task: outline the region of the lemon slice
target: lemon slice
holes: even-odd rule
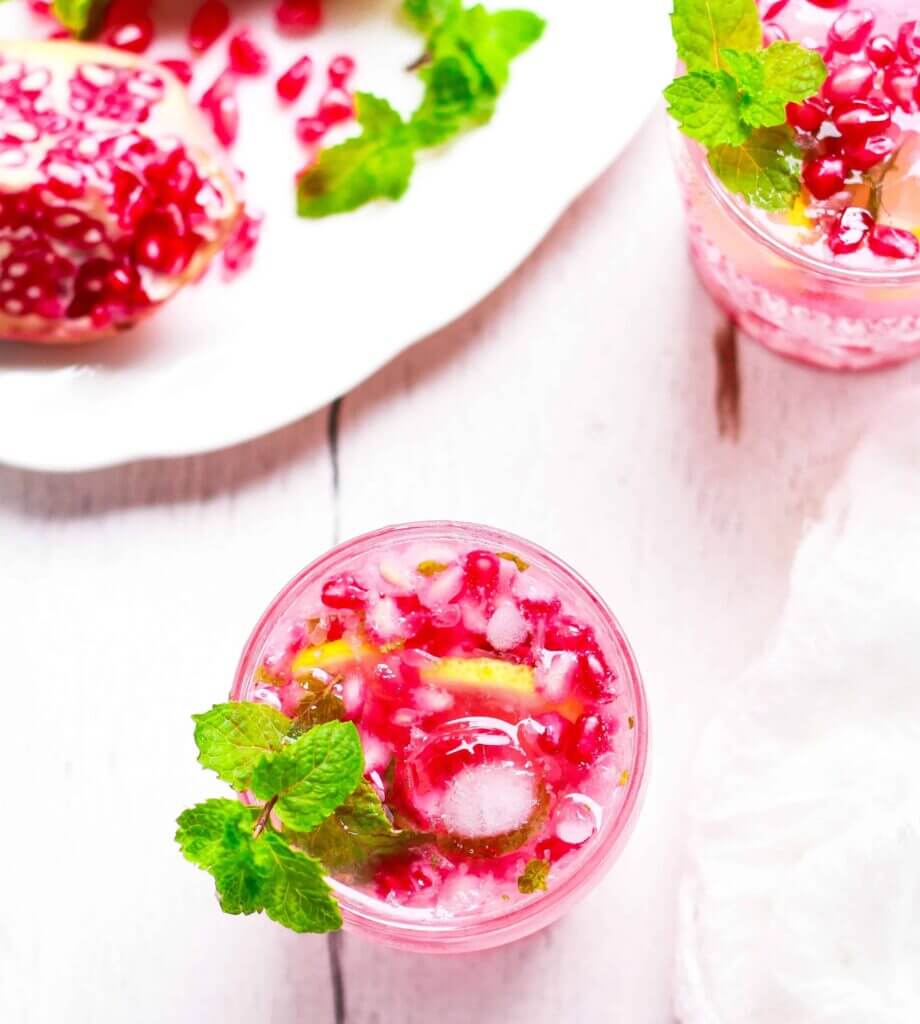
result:
[[[334,670],[361,659],[371,654],[373,649],[364,644],[353,645],[344,638],[319,645],[305,648],[299,651],[293,660],[292,669],[295,676],[308,675],[313,669]]]
[[[425,682],[442,686],[460,686],[509,691],[524,697],[530,697],[535,694],[534,673],[532,667],[515,664],[492,658],[465,658],[449,657],[422,669],[421,676]]]

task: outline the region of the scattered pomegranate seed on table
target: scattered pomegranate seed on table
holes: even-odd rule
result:
[[[295,124],[295,132],[299,140],[303,143],[309,145],[314,144],[322,140],[328,130],[328,125],[320,118],[313,116],[306,116],[298,119]]]
[[[249,29],[242,29],[231,37],[228,47],[228,53],[230,68],[238,74],[251,76],[260,75],[267,71],[269,64],[269,59],[265,51],[255,40]]]
[[[284,31],[294,33],[312,31],[320,26],[322,19],[322,5],[321,0],[282,0],[274,8],[274,16],[277,26]]]
[[[193,78],[193,72],[191,64],[187,60],[175,58],[166,58],[158,61],[158,64],[168,70],[173,74],[185,85],[189,85]]]
[[[882,34],[873,37],[869,41],[866,48],[866,54],[869,60],[878,68],[884,68],[891,64],[897,57],[897,48],[895,42],[888,36]]]
[[[275,88],[279,98],[285,102],[290,103],[299,97],[308,83],[312,73],[313,63],[310,57],[305,55],[296,61],[277,79]]]
[[[338,55],[330,61],[327,71],[327,75],[330,85],[337,87],[344,87],[354,72],[355,68],[355,63],[354,59],[346,55]]]
[[[875,24],[875,16],[871,11],[853,9],[845,12],[838,17],[831,27],[828,34],[828,41],[832,49],[839,53],[851,55],[861,50],[865,44]]]
[[[226,4],[219,0],[205,0],[195,12],[189,26],[187,39],[189,47],[196,53],[202,53],[209,49],[227,29],[230,23],[230,14]]]

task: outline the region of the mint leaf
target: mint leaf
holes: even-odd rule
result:
[[[461,8],[461,0],[404,0],[403,7],[404,13],[415,26],[422,31],[427,32],[435,25],[443,21],[448,15]]]
[[[741,195],[749,202],[767,210],[780,210],[790,208],[801,189],[802,154],[789,128],[784,127],[758,128],[742,146],[717,146],[709,152],[709,162],[713,170],[729,191]]]
[[[404,0],[404,11],[413,23],[428,33],[425,56],[418,64],[418,72],[425,86],[422,102],[407,122],[383,99],[366,93],[356,94],[356,115],[362,134],[321,152],[316,163],[305,171],[298,181],[298,211],[301,216],[315,218],[352,210],[378,198],[398,199],[406,192],[414,169],[416,150],[439,145],[462,130],[486,123],[492,117],[498,97],[509,79],[511,62],[541,36],[546,23],[531,11],[507,10],[492,13],[479,5],[464,9],[459,0]]]
[[[338,906],[324,878],[323,866],[313,858],[289,847],[283,836],[268,831],[264,836],[264,854],[269,873],[264,892],[264,908],[267,915],[277,922],[297,932],[326,932],[341,928],[342,920]]]
[[[399,199],[407,189],[415,164],[416,135],[387,102],[368,93],[359,93],[355,95],[357,120],[364,130],[360,135],[336,146],[321,151],[318,159],[300,178],[298,184],[298,212],[300,216],[315,218],[353,210],[375,199],[384,198]]]
[[[213,770],[221,779],[240,791],[247,789],[250,777],[257,763],[268,752],[280,750],[284,744],[291,722],[284,714],[265,705],[245,702],[231,702],[217,705],[207,712],[192,716],[195,723],[195,741],[199,750],[199,761],[205,768]]]
[[[826,66],[820,54],[791,42],[776,42],[767,49],[752,53],[724,49],[722,57],[741,91],[740,117],[750,128],[773,126],[785,123],[787,103],[799,102],[816,94],[827,76]]]
[[[297,713],[289,730],[289,736],[295,738],[308,731],[316,725],[343,719],[345,714],[344,702],[334,688],[335,680],[330,682],[317,675],[309,674],[300,680],[304,688],[304,697],[298,706]]]
[[[546,891],[548,887],[548,879],[550,868],[549,862],[541,859],[532,859],[527,864],[523,872],[517,879],[518,890],[523,894],[532,894],[538,891]]]
[[[671,17],[672,29],[679,57],[686,65],[688,71],[711,69],[722,70],[725,66],[720,53],[725,48],[746,51],[758,50],[762,44],[762,30],[756,0],[674,0],[674,8]]]
[[[353,723],[336,721],[316,726],[279,752],[266,754],[258,763],[252,773],[250,787],[255,796],[265,800],[278,797],[273,809],[285,826],[300,831],[311,831],[327,817],[354,791],[363,774],[363,753],[359,736]]]
[[[738,145],[748,137],[750,130],[742,119],[742,101],[736,81],[726,72],[696,71],[675,80],[665,91],[669,114],[677,121],[683,133],[707,146],[725,144]]]
[[[182,812],[177,821],[178,827],[175,838],[186,858],[203,869],[210,870],[216,865],[225,851],[228,844],[226,839],[227,833],[250,833],[258,816],[258,809],[246,806],[235,799],[225,798],[219,799],[215,797]],[[228,845],[233,845],[232,837]]]
[[[222,908],[226,913],[248,914],[261,909],[261,894],[266,876],[265,862],[260,858],[252,831],[259,813],[258,809],[247,807],[234,799],[211,799],[185,811],[179,817],[175,839],[186,858],[214,876]]]
[[[318,859],[331,870],[359,872],[379,857],[399,852],[426,840],[425,836],[414,832],[394,828],[373,786],[363,779],[357,788],[339,808],[311,833],[291,835],[292,843]]]
[[[109,4],[109,0],[53,0],[52,7],[52,12],[61,24],[68,29],[75,35],[80,36],[86,35],[98,26],[106,9]]]

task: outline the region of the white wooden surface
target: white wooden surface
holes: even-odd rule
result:
[[[455,959],[424,959],[375,947],[349,935],[340,945],[348,1024],[465,1024],[470,1021],[661,1023],[669,1020],[675,881],[680,858],[686,769],[701,727],[738,671],[763,645],[781,607],[794,546],[871,411],[920,377],[920,364],[872,376],[846,377],[804,371],[745,345],[741,354],[743,424],[737,444],[720,439],[715,428],[711,339],[718,317],[687,266],[662,125],[656,119],[619,163],[573,207],[532,259],[481,306],[400,358],[342,402],[338,425],[339,488],[334,485],[328,409],[274,435],[219,454],[56,478],[0,468],[0,634],[5,679],[0,759],[7,795],[0,853],[0,1019],[11,1024],[329,1022],[336,1020],[325,939],[291,936],[264,920],[225,917],[216,910],[207,878],[182,861],[171,843],[173,817],[183,806],[220,790],[196,766],[188,715],[224,697],[242,641],[261,609],[286,578],[334,540],[387,522],[441,516],[491,522],[534,538],[576,565],[608,597],[635,645],[646,679],[653,719],[650,788],[637,831],[622,859],[588,900],[552,929],[507,949]]]

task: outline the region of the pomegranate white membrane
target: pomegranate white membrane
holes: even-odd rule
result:
[[[406,840],[367,859],[353,856],[345,841],[326,865],[347,926],[393,945],[433,952],[486,948],[523,936],[551,921],[591,884],[623,844],[639,802],[644,774],[647,734],[644,694],[633,656],[615,620],[596,594],[569,569],[529,542],[482,527],[442,523],[422,523],[383,530],[343,545],[304,571],[279,596],[260,622],[243,656],[231,698],[267,703],[293,719],[331,701],[358,728],[364,751],[365,775]]]
[[[688,215],[691,253],[705,285],[745,332],[781,354],[822,367],[842,369],[874,368],[920,354],[920,11],[915,0],[763,0],[758,6],[764,23],[764,45],[787,38],[822,53],[829,74],[818,96],[787,107],[787,121],[803,152],[803,187],[791,210],[768,213],[728,193],[713,174],[699,145],[680,137],[678,161]]]
[[[153,312],[187,283],[199,278],[231,233],[242,212],[235,179],[200,113],[191,105],[179,80],[169,70],[120,50],[67,42],[16,42],[0,41],[0,338],[46,343],[82,342],[115,333]]]

